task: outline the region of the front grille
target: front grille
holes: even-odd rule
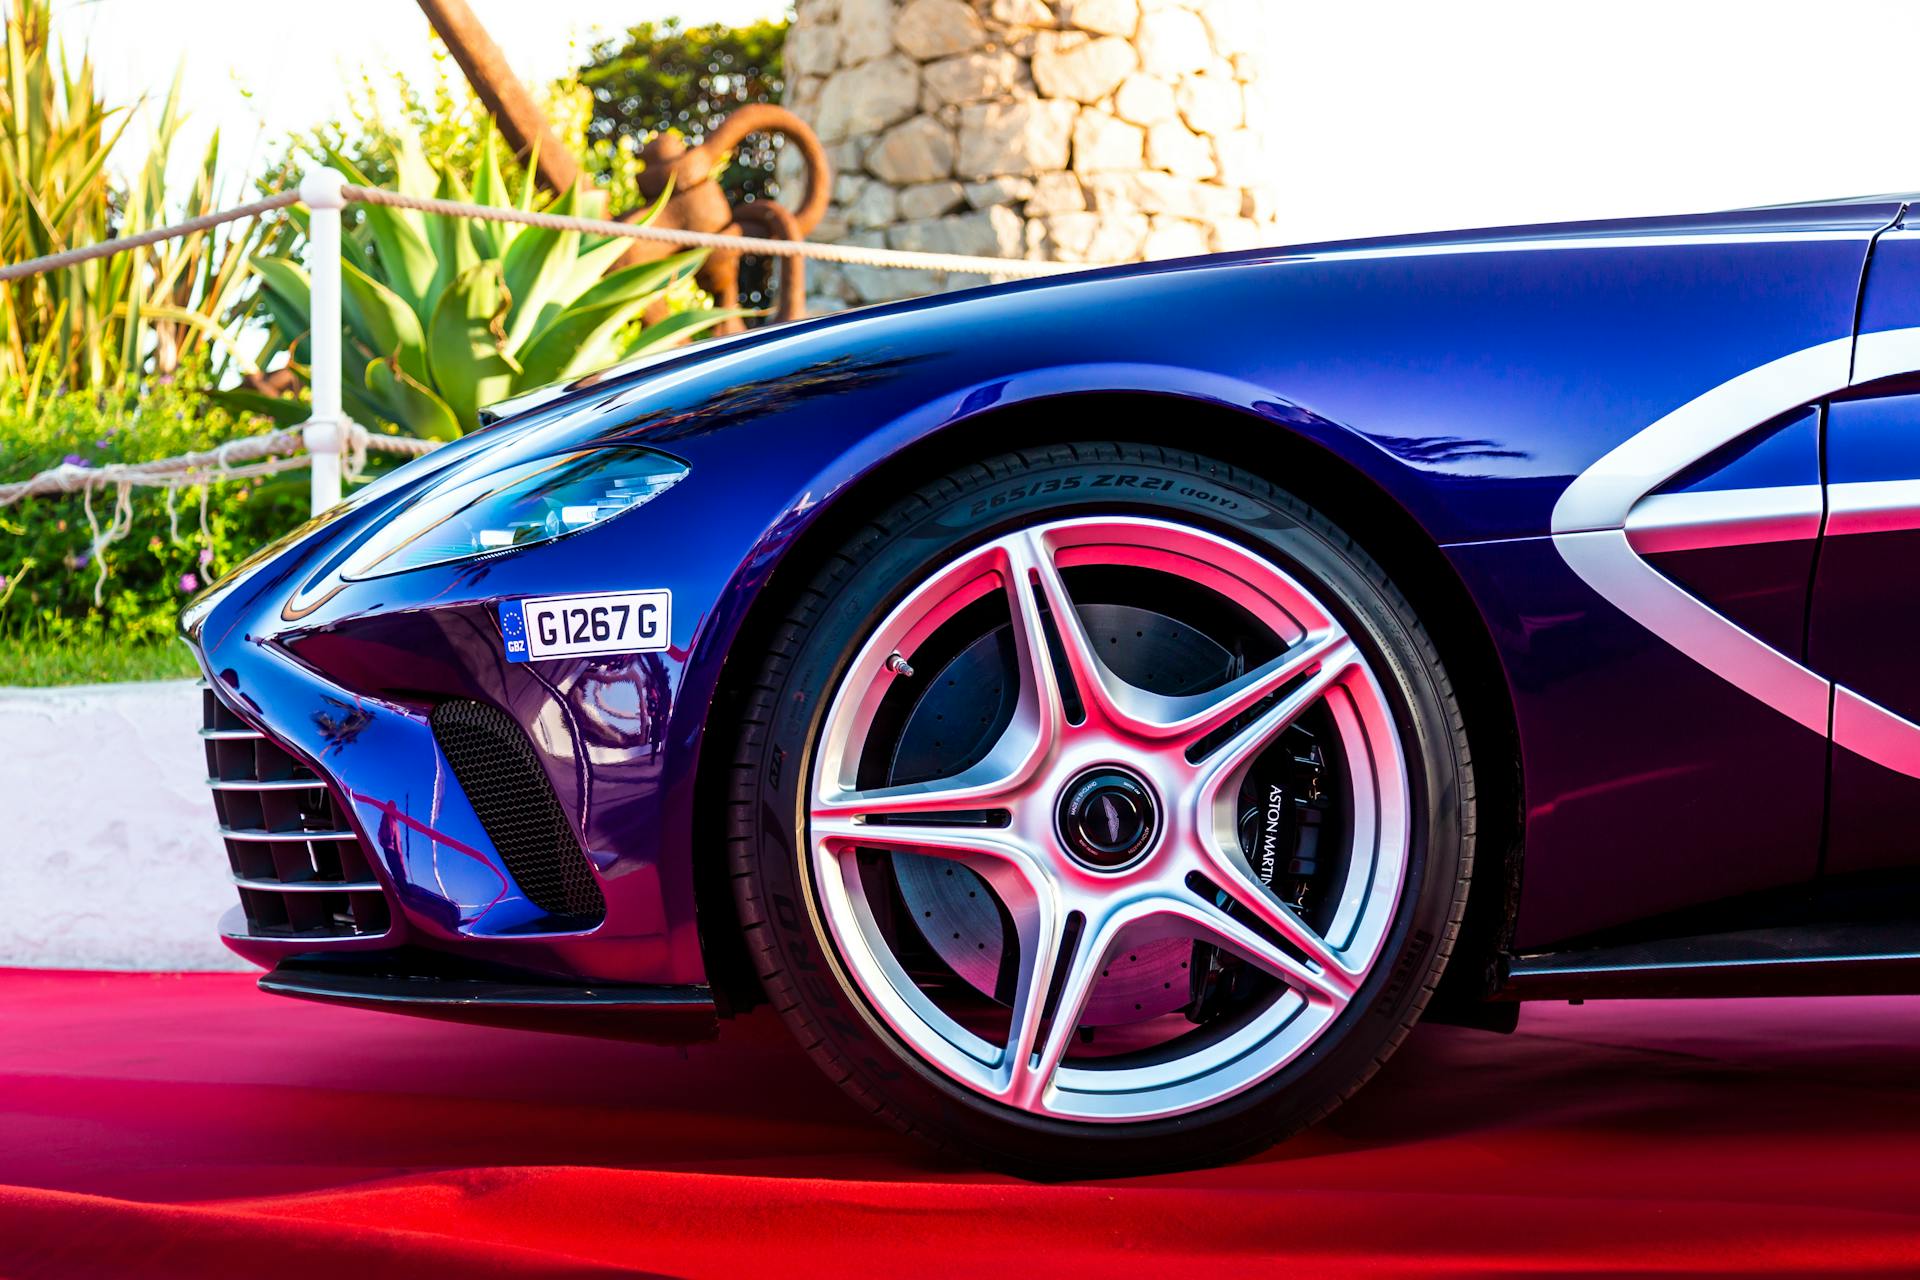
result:
[[[529,741],[515,720],[496,706],[470,701],[450,701],[437,707],[430,718],[435,737],[488,836],[527,899],[546,912],[584,925],[598,923],[606,914],[603,894]]]
[[[330,788],[279,743],[246,723],[209,688],[203,685],[203,739],[210,787],[250,937],[308,939],[378,936],[389,931],[390,917],[385,894],[373,877],[363,848]]]

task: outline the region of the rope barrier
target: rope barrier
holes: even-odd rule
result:
[[[66,267],[128,251],[176,237],[190,235],[229,222],[241,220],[298,203],[298,193],[290,191],[278,195],[129,236],[115,238],[95,245],[78,247],[18,263],[0,267],[0,283]]]
[[[270,476],[312,465],[312,455],[301,454],[302,434],[298,429],[271,432],[225,442],[214,449],[149,462],[85,467],[64,463],[22,482],[0,485],[0,510],[30,496],[79,493],[90,536],[88,563],[95,565],[97,577],[93,593],[94,605],[102,605],[108,574],[105,550],[125,537],[132,527],[132,490],[138,486],[164,489],[171,537],[179,541],[175,494],[177,490],[200,485],[199,517],[202,535],[206,537],[208,492],[213,484]],[[351,423],[343,456],[347,476],[359,475],[368,451],[418,457],[439,447],[442,442],[377,434]],[[112,488],[113,506],[104,527],[94,508],[94,493]]]
[[[913,269],[1019,278],[1038,277],[1091,269],[1083,265],[1053,262],[885,249],[872,247],[718,234],[545,213],[407,195],[374,188],[346,185],[340,189],[344,200],[412,209],[432,214],[510,222],[549,229],[655,241],[685,247],[703,247],[780,257],[801,258],[850,265],[900,269]]]
[[[88,467],[65,463],[43,471],[24,481],[0,484],[0,509],[29,497],[79,493],[120,485],[173,489],[274,474],[308,465],[310,458],[297,456],[302,447],[302,433],[292,428],[228,441],[216,448],[143,463],[119,463]],[[435,449],[442,442],[374,433],[352,423],[347,447],[355,455],[376,451],[415,458]],[[350,475],[360,469],[349,467]]]
[[[515,223],[543,228],[780,257],[803,258],[846,265],[925,270],[1029,279],[1091,268],[1081,264],[913,251],[699,232],[413,196],[367,187],[343,184],[340,194],[348,201],[407,208],[438,215]],[[69,267],[300,203],[298,191],[288,192],[144,232],[0,266],[0,283]]]

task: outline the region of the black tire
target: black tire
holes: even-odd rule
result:
[[[1031,1177],[1110,1176],[1222,1162],[1251,1154],[1321,1119],[1363,1084],[1403,1040],[1438,982],[1461,924],[1473,862],[1474,784],[1461,712],[1433,642],[1389,577],[1354,541],[1306,503],[1257,477],[1217,461],[1153,446],[1099,443],[1009,453],[954,472],[907,495],[857,531],[791,595],[746,703],[729,782],[729,858],[746,944],[769,998],[815,1061],[863,1107],[896,1126],[974,1161]],[[859,643],[920,576],[956,552],[1015,525],[1091,513],[1149,514],[1202,527],[1253,548],[1314,589],[1338,612],[1385,687],[1398,722],[1413,794],[1413,838],[1406,884],[1384,948],[1357,997],[1310,1051],[1261,1083],[1197,1113],[1124,1125],[1069,1123],[996,1106],[922,1064],[874,1015],[844,973],[818,925],[802,826],[816,737],[830,697]]]

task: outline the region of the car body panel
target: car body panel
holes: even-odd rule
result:
[[[1850,524],[1843,514],[1846,493],[1920,481],[1920,394],[1887,394],[1833,404],[1830,411],[1827,447],[1829,483],[1841,499],[1821,552],[1810,623],[1810,665],[1909,721],[1920,720],[1920,670],[1915,667],[1913,637],[1920,622],[1920,574],[1911,568],[1920,552],[1920,523],[1895,509],[1876,511],[1873,525],[1863,525],[1859,509]],[[1920,810],[1920,778],[1840,746],[1833,752],[1831,813],[1825,866],[1831,874],[1912,869],[1920,862],[1910,831],[1912,815]]]
[[[710,716],[722,681],[756,658],[733,644],[791,551],[839,501],[884,501],[861,481],[891,459],[933,440],[962,441],[976,422],[1015,405],[1043,406],[1089,438],[1177,436],[1183,411],[1237,415],[1252,444],[1284,433],[1335,456],[1400,506],[1454,565],[1492,634],[1516,710],[1528,827],[1518,938],[1531,947],[1815,874],[1824,797],[1825,736],[1766,706],[1665,643],[1581,580],[1554,540],[1553,511],[1574,478],[1674,409],[1791,352],[1851,341],[1863,262],[1900,202],[1877,202],[1314,246],[1094,272],[814,320],[542,397],[369,497],[287,541],[271,560],[220,586],[190,609],[186,629],[223,692],[349,794],[411,943],[583,980],[686,985],[706,981],[695,907],[695,861],[725,856],[696,800],[700,768],[730,737]],[[607,442],[638,442],[686,462],[688,478],[654,502],[590,530],[524,551],[320,589],[315,574],[431,485],[433,468]],[[434,744],[425,713],[456,695],[505,706],[525,727],[605,889],[607,921],[585,933],[563,934],[515,889]],[[672,643],[665,653],[507,664],[496,609],[501,600],[643,587],[673,592]],[[1755,625],[1784,642],[1793,630],[1787,591],[1800,550],[1698,568],[1696,589],[1711,600],[1767,596]],[[1135,393],[1132,421],[1092,416],[1087,396]],[[248,939],[236,948],[266,963],[292,952],[292,945]],[[1764,777],[1767,805],[1744,803]],[[1033,497],[1007,494],[1010,517]],[[1180,497],[1208,513],[1208,494]]]
[[[1910,211],[1875,240],[1872,267],[1863,287],[1859,319],[1861,351],[1855,367],[1856,380],[1869,381],[1890,370],[1900,373],[1920,365],[1920,360],[1898,359],[1898,344],[1905,343],[1910,350],[1914,339],[1900,336],[1920,325],[1920,227]]]
[[[1795,500],[1772,505],[1775,512],[1797,508],[1806,515],[1792,530],[1768,530],[1766,538],[1728,544],[1721,529],[1682,529],[1689,536],[1641,542],[1640,551],[1653,567],[1748,632],[1787,655],[1804,660],[1808,601],[1819,534],[1822,409],[1813,406],[1753,432],[1657,489],[1660,495],[1714,495],[1727,498],[1764,493],[1793,494]]]
[[[1833,405],[1828,434],[1828,480],[1835,507],[1822,551],[1809,626],[1812,662],[1844,686],[1858,691],[1910,719],[1920,718],[1920,697],[1906,643],[1919,584],[1905,568],[1920,542],[1909,521],[1881,519],[1872,531],[1847,531],[1848,494],[1876,485],[1920,481],[1920,389],[1896,381],[1867,398]],[[1839,744],[1833,752],[1830,814],[1825,865],[1829,875],[1912,870],[1920,860],[1907,830],[1920,799],[1920,778]],[[1915,347],[1907,337],[1920,325],[1920,231],[1910,217],[1878,238],[1862,298],[1856,380],[1870,380],[1908,367]]]
[[[1827,743],[1824,734],[1796,723],[1726,682],[1707,675],[1695,662],[1601,600],[1564,569],[1551,539],[1523,539],[1454,547],[1448,552],[1494,628],[1510,681],[1522,738],[1525,797],[1526,849],[1514,946],[1533,951],[1634,921],[1734,897],[1806,883],[1818,870]]]

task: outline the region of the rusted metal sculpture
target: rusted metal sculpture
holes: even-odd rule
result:
[[[826,153],[808,124],[783,107],[754,103],[727,116],[700,143],[691,147],[675,133],[662,134],[643,146],[640,189],[651,203],[671,186],[672,191],[654,226],[785,239],[804,239],[824,216],[831,193],[831,172]],[[465,0],[417,0],[517,156],[533,160],[540,183],[555,194],[571,189],[581,177],[578,163],[554,135],[550,123]],[[714,175],[745,137],[758,132],[778,132],[799,148],[806,167],[807,195],[797,211],[767,199],[732,205]],[[697,277],[720,307],[738,306],[739,252],[714,251]],[[792,257],[782,265],[777,319],[804,317],[804,263]],[[622,265],[663,257],[674,250],[670,245],[636,241],[621,260]],[[637,218],[645,211],[639,208],[615,215],[622,220]],[[737,331],[744,327],[736,319],[718,331]]]
[[[659,199],[671,183],[672,192],[654,226],[803,240],[823,218],[830,195],[829,161],[813,130],[790,111],[772,104],[746,105],[722,120],[700,144],[690,147],[675,133],[660,134],[643,147],[639,188],[650,201]],[[770,199],[731,205],[715,174],[744,138],[758,132],[779,132],[800,148],[808,173],[807,199],[796,212]],[[700,277],[702,283],[724,307],[737,298],[738,252],[717,252],[709,257]],[[793,257],[783,261],[779,319],[797,319],[804,314],[804,261]],[[654,246],[637,243],[627,261],[658,255]]]

